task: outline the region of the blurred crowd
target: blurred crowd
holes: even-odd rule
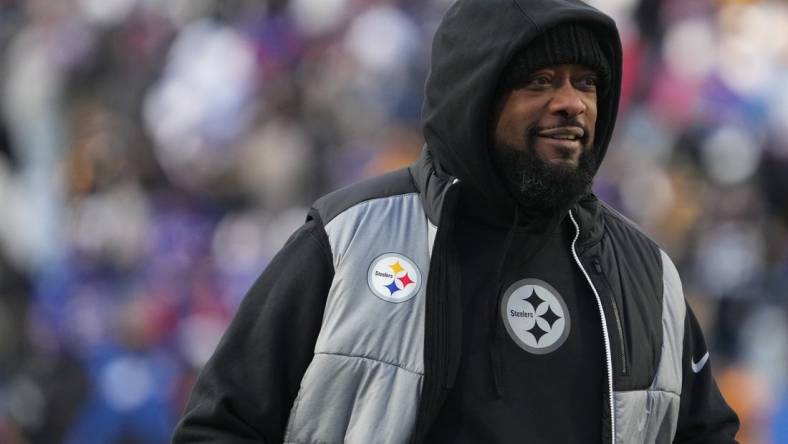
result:
[[[248,288],[304,217],[311,201],[328,191],[411,162],[421,150],[420,111],[431,36],[451,0],[0,0],[0,443],[166,443],[197,374],[210,355]],[[625,48],[624,90],[616,133],[594,190],[653,235],[678,262],[688,300],[704,326],[720,388],[742,419],[741,443],[788,443],[788,3],[783,1],[683,0],[598,0],[589,2],[616,18]]]

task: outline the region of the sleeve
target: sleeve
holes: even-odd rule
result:
[[[176,428],[172,440],[173,444],[186,443],[267,443],[282,442],[291,406],[297,394],[302,377],[312,359],[316,339],[320,329],[327,293],[333,278],[333,266],[327,237],[321,223],[314,217],[294,233],[248,292],[214,353],[201,372],[191,394],[182,418]]]
[[[676,435],[674,443],[691,444],[720,444],[737,443],[735,436],[739,427],[738,417],[728,405],[722,396],[712,375],[710,358],[702,332],[691,308],[687,304],[683,344],[681,401]]]

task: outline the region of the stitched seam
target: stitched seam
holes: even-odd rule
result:
[[[298,419],[297,415],[299,411],[300,405],[303,399],[304,391],[300,386],[297,395],[290,413],[290,417],[287,424],[286,431],[284,438],[286,439],[290,438],[295,433],[294,429],[298,427],[297,421]],[[302,377],[302,381],[306,379],[309,375],[312,368],[311,364],[305,371]],[[289,441],[295,444],[299,444],[294,441]]]
[[[333,255],[330,248],[330,244],[329,243],[327,252],[326,247],[324,240],[319,237],[313,232],[309,232],[311,238],[318,244],[320,250],[323,254],[324,259],[331,268],[334,269],[333,259]]]
[[[355,204],[333,218],[332,221],[325,225],[324,228],[325,229],[328,237],[328,225],[332,224],[338,217],[363,204],[370,204],[375,201],[379,200],[397,198],[402,198],[409,197],[414,195],[418,196],[418,192],[408,192],[410,193],[375,198]],[[330,237],[329,239],[329,244],[332,251],[331,263],[333,264],[335,272],[340,268],[344,259],[344,254],[347,250],[343,251],[342,257],[340,258],[338,262],[335,262],[337,258],[335,256],[334,247],[331,243]],[[353,244],[360,231],[358,229],[353,232],[351,239],[347,243],[348,248]]]
[[[542,30],[541,28],[534,20],[523,8],[518,1],[514,0],[512,0],[525,16],[533,25],[536,29],[538,33],[538,34],[542,34]]]
[[[670,394],[681,397],[680,393],[677,393],[673,391],[668,390],[651,388],[647,388],[647,389],[636,390],[618,391],[618,390],[613,393],[622,393],[620,394],[628,393],[641,392],[645,391],[646,392],[660,392]]]
[[[663,310],[662,314],[663,332],[663,340],[658,362],[657,368],[660,369],[663,359],[667,359],[665,353],[670,351],[667,345],[664,337],[666,332],[664,327],[665,313],[665,309],[669,301],[667,289],[667,279],[669,278],[666,274],[664,263],[664,259],[670,257],[662,250],[660,250],[662,271],[663,297]],[[677,363],[678,363],[679,387],[683,384],[683,376],[681,367],[683,358],[683,340],[680,340],[679,345],[680,346]],[[686,303],[682,294],[678,294],[679,298],[684,301],[684,321],[675,324],[680,327],[684,327],[686,322]],[[652,384],[656,383],[659,371],[659,369],[654,377]],[[669,393],[674,392],[658,389],[652,389],[656,391],[661,391]],[[682,338],[687,332],[682,330]],[[677,274],[676,277],[680,284],[680,278]],[[674,265],[674,270],[677,272]]]
[[[662,249],[660,245],[646,234],[639,225],[619,212],[604,201],[599,200],[603,208],[603,216],[607,222],[611,222],[617,226],[635,235],[658,249]]]
[[[358,202],[341,211],[336,214],[329,220],[323,225],[325,226],[331,224],[335,219],[350,210],[360,205],[379,200],[398,197],[401,197],[413,194],[419,194],[418,191],[410,191],[402,193],[394,194],[384,196],[373,197]]]
[[[315,352],[315,356],[316,355],[341,356],[342,357],[359,359],[371,361],[385,364],[396,367],[403,370],[418,376],[423,376],[423,372],[420,372],[410,369],[399,364],[371,357],[358,355],[354,355],[342,353],[332,352]]]
[[[410,192],[381,197],[377,197],[362,201],[355,204],[351,206],[339,213],[327,223],[323,226],[331,225],[338,217],[359,206],[364,204],[368,204],[375,201],[380,200],[395,198],[399,198],[406,197],[412,195],[416,195],[420,194],[416,191],[412,191]]]

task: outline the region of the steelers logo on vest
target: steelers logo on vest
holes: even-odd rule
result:
[[[555,289],[545,282],[537,279],[523,279],[512,284],[505,292],[501,305],[501,314],[506,328],[510,336],[518,346],[528,352],[535,354],[546,354],[556,350],[563,344],[569,335],[571,323],[567,307],[563,299]]]
[[[368,284],[374,294],[385,301],[396,303],[407,301],[416,295],[421,285],[421,273],[412,260],[402,255],[395,253],[386,253],[377,257],[370,266],[368,274]]]

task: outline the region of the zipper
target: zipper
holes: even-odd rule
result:
[[[427,434],[449,390],[453,386],[459,364],[459,355],[453,356],[451,340],[458,340],[450,337],[451,322],[448,318],[452,315],[449,311],[449,301],[436,297],[425,300],[425,313],[429,311],[431,315],[425,319],[425,339],[424,364],[425,370],[418,407],[418,412],[410,441],[411,444],[420,444],[424,442]],[[446,218],[454,215],[448,215],[446,198],[453,199],[449,195],[449,191],[460,181],[456,178],[452,178],[450,182],[443,191],[444,202],[441,211],[441,219],[436,231],[433,247],[433,254],[437,245],[441,245],[452,240],[446,238],[448,229],[451,225]],[[428,279],[426,293],[430,294],[430,284],[435,279],[441,279],[440,272],[447,273],[446,268],[439,271],[433,270],[435,255],[430,255],[430,271]]]
[[[442,347],[438,347],[440,352],[439,357],[445,365],[443,391],[453,388],[459,363],[459,359],[457,355],[457,349],[452,353],[451,340],[457,341],[457,337],[453,338],[450,331],[452,320],[455,314],[450,311],[450,305],[449,298],[446,300],[439,300],[440,305],[438,306],[436,312],[441,313],[439,327],[442,338]],[[444,200],[441,213],[440,226],[450,231],[454,228],[446,228],[450,226],[444,218],[451,215],[445,214],[446,205],[446,201],[452,188],[459,182],[459,178],[450,178],[450,182],[447,186],[443,194]],[[438,234],[436,231],[436,241]]]
[[[446,344],[446,367],[446,388],[449,389],[453,388],[456,378],[459,365],[459,355],[460,351],[455,349],[453,354],[452,352],[448,338]],[[460,307],[460,313],[453,313],[449,311],[448,307],[443,310],[446,314],[444,322],[445,322],[445,329],[447,333],[447,337],[451,334],[450,330],[450,326],[452,318],[456,321],[457,316],[458,317],[462,318],[461,309]],[[451,183],[447,186],[446,193],[460,182],[458,178],[451,178]],[[458,302],[454,302],[454,308],[458,307]],[[445,226],[445,220],[440,223]],[[452,340],[457,341],[456,337]]]
[[[579,237],[580,232],[580,228],[571,210],[569,212],[570,219],[575,228],[575,235],[571,244],[571,249],[574,260],[586,279],[595,296],[601,320],[605,350],[607,372],[609,400],[611,431],[611,443],[615,444],[615,422],[613,382],[613,371],[612,354],[608,329],[604,311],[600,296],[589,275],[583,266],[576,251],[576,243]]]
[[[629,371],[628,366],[628,360],[626,342],[626,338],[624,334],[623,323],[621,317],[619,308],[615,298],[610,291],[609,292],[614,316],[618,332],[621,362],[622,375],[628,375]],[[604,274],[598,258],[594,257],[592,263],[597,274],[601,276],[609,290],[611,288],[607,282],[607,278]]]

